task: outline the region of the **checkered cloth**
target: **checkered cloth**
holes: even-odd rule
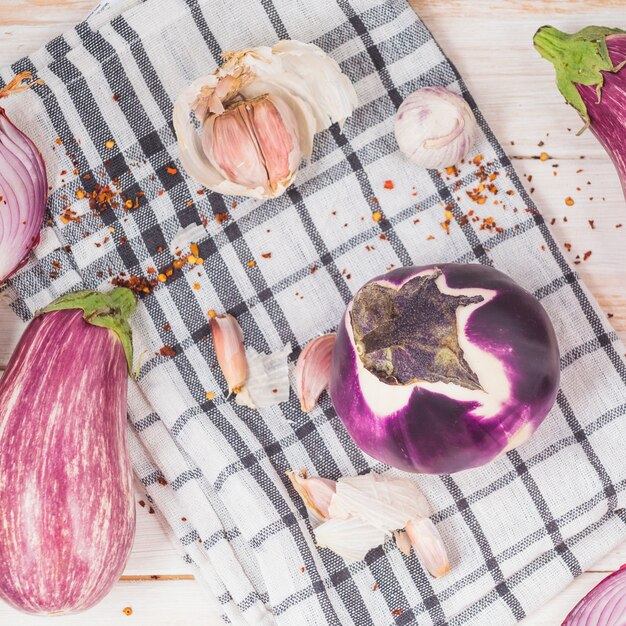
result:
[[[5,103],[10,115],[45,152],[51,186],[50,225],[33,259],[8,286],[15,311],[24,318],[66,291],[79,288],[110,288],[110,275],[143,275],[172,262],[167,244],[182,227],[205,221],[206,233],[198,243],[204,266],[180,270],[141,301],[132,322],[143,363],[138,380],[130,383],[128,432],[135,471],[151,505],[164,520],[231,623],[296,625],[479,624],[502,626],[523,618],[626,537],[624,443],[626,439],[623,346],[561,253],[458,74],[404,0],[123,0],[0,73],[5,83],[15,72],[30,69],[46,83]],[[267,353],[289,342],[296,348],[289,367],[293,383],[295,356],[310,337],[334,329],[354,291],[370,278],[397,266],[448,261],[494,264],[538,297],[554,322],[561,347],[562,386],[555,407],[531,441],[485,467],[449,476],[412,476],[428,498],[451,557],[452,573],[433,581],[415,556],[405,557],[389,541],[352,565],[315,544],[304,506],[285,478],[286,469],[306,468],[310,474],[334,478],[372,471],[396,473],[357,450],[325,396],[311,414],[301,412],[293,390],[287,403],[257,412],[227,401],[209,335],[207,309],[231,311],[241,323],[248,345]],[[357,88],[360,105],[341,133],[336,126],[316,137],[313,157],[284,196],[265,202],[202,193],[180,166],[171,120],[174,98],[193,79],[214,70],[222,51],[266,44],[288,37],[316,43],[336,59]],[[482,130],[476,150],[497,176],[499,205],[474,203],[465,192],[476,186],[475,164],[461,165],[458,177],[415,168],[399,155],[392,131],[393,114],[406,94],[425,85],[443,85],[463,95],[474,110]],[[139,197],[139,209],[111,208],[98,215],[75,192],[114,179],[129,200]],[[79,222],[59,219],[67,206],[83,217]],[[454,215],[448,235],[442,227],[446,205]],[[227,212],[232,219],[219,225],[212,214]],[[174,357],[158,354],[163,345],[175,349]],[[372,212],[380,211],[385,219],[375,223]]]

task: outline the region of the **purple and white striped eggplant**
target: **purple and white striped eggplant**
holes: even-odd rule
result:
[[[0,382],[0,566],[0,597],[16,608],[29,613],[56,614],[77,612],[90,608],[106,595],[122,573],[132,547],[135,529],[135,509],[132,485],[132,473],[126,436],[127,380],[132,357],[131,330],[127,320],[136,305],[132,291],[120,287],[106,294],[93,291],[81,291],[64,295],[38,314],[26,329]]]
[[[335,409],[358,446],[373,457],[403,470],[426,473],[450,473],[482,465],[524,442],[535,431],[553,405],[559,385],[559,350],[552,324],[538,300],[503,273],[491,267],[477,264],[443,264],[432,266],[398,268],[370,281],[357,292],[340,323],[334,348],[329,390]]]
[[[567,102],[577,110],[586,124],[580,132],[588,126],[601,143],[615,164],[626,198],[626,31],[618,29],[590,26],[570,35],[549,26],[542,26],[534,36],[534,46],[541,56],[555,65],[557,86]]]

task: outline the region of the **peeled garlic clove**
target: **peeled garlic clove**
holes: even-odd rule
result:
[[[337,334],[333,333],[318,337],[308,342],[299,357],[296,366],[296,387],[302,410],[307,413],[314,408],[321,393],[327,388],[330,378],[333,350]]]
[[[237,320],[230,314],[212,315],[209,321],[217,359],[228,386],[229,393],[239,393],[242,389],[248,375],[248,366],[243,341],[243,333]]]
[[[406,526],[406,533],[416,553],[432,576],[438,578],[443,576],[450,571],[450,565],[443,541],[436,527],[430,519],[425,518],[423,519],[413,519],[408,522]]]
[[[340,519],[330,519],[319,526],[314,531],[314,535],[319,546],[328,548],[345,559],[351,561],[363,560],[368,551],[380,545],[385,541],[387,534],[357,518],[350,518],[346,520]]]
[[[401,553],[402,553],[406,556],[410,556],[411,548],[411,542],[407,534],[404,530],[394,530],[393,535],[397,546]]]
[[[328,519],[329,515],[328,511],[331,500],[335,492],[336,485],[335,481],[319,477],[308,478],[300,475],[288,470],[287,474],[291,481],[294,488],[303,500],[308,508],[319,518],[322,520]]]
[[[393,478],[371,472],[362,476],[344,477],[338,479],[336,493],[330,505],[330,517],[343,517],[347,515],[360,518],[375,527],[387,532],[404,527],[409,519],[426,517],[430,514],[428,502],[415,484],[410,480]]]
[[[401,151],[414,163],[425,168],[442,169],[456,164],[466,157],[474,144],[478,134],[478,125],[470,107],[462,97],[442,87],[425,87],[414,92],[407,97],[400,106],[396,115],[394,128],[396,139]]]

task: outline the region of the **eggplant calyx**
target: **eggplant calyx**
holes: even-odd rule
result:
[[[482,390],[479,379],[465,359],[459,341],[459,332],[456,315],[457,308],[484,301],[482,296],[450,295],[439,290],[436,280],[442,273],[438,268],[432,275],[413,277],[398,289],[374,282],[364,286],[355,297],[350,315],[356,349],[364,367],[384,383],[392,385],[408,385],[417,382],[435,382],[453,383],[471,390]]]
[[[607,36],[613,35],[626,34],[624,30],[595,26],[590,26],[572,34],[565,33],[551,26],[542,26],[535,34],[533,39],[534,47],[542,57],[554,64],[557,86],[567,102],[575,108],[584,120],[585,126],[576,134],[580,135],[590,124],[590,118],[585,104],[575,84],[595,86],[599,103],[604,82],[603,72],[617,72],[623,67],[624,63],[614,66],[610,57],[606,41]]]
[[[136,306],[136,298],[132,291],[124,287],[119,287],[105,293],[93,290],[85,290],[70,292],[58,298],[35,314],[38,315],[53,311],[79,309],[83,311],[83,318],[87,323],[112,330],[121,341],[126,357],[129,373],[132,372],[133,353],[132,338],[132,330],[128,320]]]

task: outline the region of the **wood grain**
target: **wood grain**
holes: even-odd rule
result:
[[[559,244],[571,243],[568,259],[592,249],[592,257],[575,266],[620,335],[626,341],[626,206],[611,162],[590,133],[575,137],[581,123],[574,111],[565,106],[555,86],[553,69],[532,49],[532,37],[537,28],[547,22],[570,32],[592,23],[625,28],[624,0],[409,0],[461,72],[487,120],[513,160],[524,183],[548,221],[553,220],[552,231]],[[138,525],[133,551],[122,579],[103,603],[85,615],[64,619],[62,625],[85,624],[104,626],[133,623],[157,626],[216,625],[221,623],[207,593],[192,579],[193,569],[186,565],[153,514],[138,506]],[[0,65],[8,64],[29,53],[88,14],[97,2],[90,0],[3,0],[0,6]],[[606,575],[626,561],[626,543],[603,558],[552,601],[523,622],[523,626],[553,626],[561,622],[575,602]],[[5,364],[24,327],[0,300],[0,367]],[[22,616],[0,603],[0,622],[21,626],[41,626],[42,619]],[[544,162],[535,158],[544,150],[553,158]],[[563,201],[570,195],[576,204],[568,208]],[[121,611],[127,606],[134,610],[130,618]],[[616,230],[615,225],[624,222],[624,227]]]

